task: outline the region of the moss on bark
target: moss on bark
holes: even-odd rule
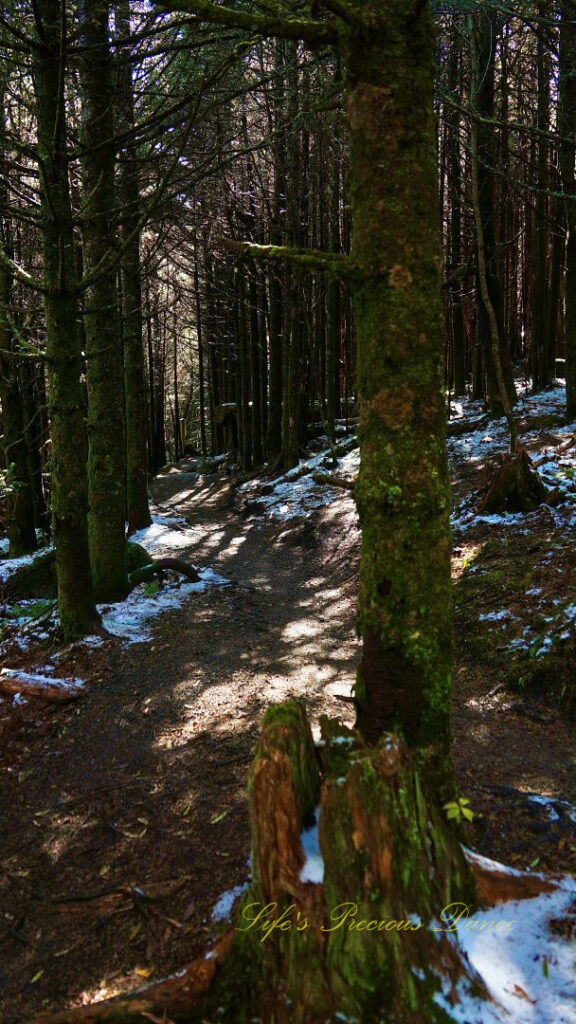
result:
[[[60,70],[64,61],[60,2],[47,0],[42,7],[42,30],[33,49],[33,75],[36,107],[41,201],[43,228],[46,337],[51,435],[51,505],[58,580],[58,608],[65,641],[72,641],[90,632],[98,619],[94,605],[87,536],[87,510],[85,402],[81,381],[83,365],[78,327],[79,316],[76,271],[74,260],[74,231],[68,179],[68,158],[66,143],[64,80]]]
[[[411,4],[400,6],[390,0],[375,0],[363,7],[363,18],[370,21],[369,41],[351,29],[347,42],[348,102],[351,147],[350,171],[353,232],[352,259],[363,280],[353,290],[357,337],[361,467],[355,492],[362,530],[362,550],[358,628],[364,642],[356,695],[359,727],[371,741],[385,730],[401,730],[416,753],[447,784],[452,652],[449,513],[450,499],[445,444],[440,285],[439,220],[437,211],[435,129],[432,100],[434,73],[434,38],[430,15],[426,9],[415,19]]]

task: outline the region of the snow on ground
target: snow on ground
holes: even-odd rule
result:
[[[141,586],[132,591],[124,601],[109,605],[101,605],[97,607],[101,614],[103,626],[109,633],[122,638],[129,644],[146,641],[151,637],[151,626],[154,619],[164,611],[180,606],[189,595],[203,591],[209,586],[229,584],[228,580],[210,569],[199,569],[200,582],[170,583],[153,595],[147,595],[146,588]]]
[[[141,585],[134,589],[124,601],[109,605],[98,605],[104,627],[111,634],[125,639],[128,644],[145,641],[150,638],[153,620],[168,609],[178,607],[189,595],[203,591],[210,586],[227,585],[229,581],[209,568],[199,569],[200,581],[195,583],[185,582],[171,574],[159,588],[156,584]],[[152,526],[134,535],[132,539],[143,545],[154,556],[181,555],[182,550],[194,543],[192,532],[183,518],[153,515]],[[55,615],[39,634],[31,622],[28,632],[22,632],[21,627],[30,620],[26,613],[26,606],[39,603],[20,601],[17,606],[23,614],[3,621],[19,630],[15,638],[19,648],[23,650],[47,636],[46,629],[58,625]],[[22,565],[29,564],[49,549],[45,548],[33,554],[14,559],[0,561],[0,580],[5,580]],[[92,647],[104,642],[101,637],[87,637],[82,642]]]
[[[342,493],[341,489],[324,484],[316,484],[312,479],[313,474],[320,473],[352,480],[357,474],[359,466],[359,453],[357,449],[337,457],[335,464],[329,451],[325,450],[310,458],[300,462],[298,467],[274,481],[263,478],[253,479],[238,488],[238,493],[254,504],[249,519],[259,515],[283,521],[298,517],[304,517],[316,510],[331,503],[337,495]]]
[[[576,423],[564,425],[551,425],[549,430],[557,441],[555,445],[541,446],[535,457],[547,459],[537,468],[541,478],[550,491],[558,492],[567,502],[550,510],[558,524],[572,528],[576,525]],[[469,424],[479,423],[478,429],[462,435],[448,438],[448,457],[451,468],[463,462],[483,466],[489,457],[509,451],[509,430],[505,418],[488,422],[482,415],[482,403],[464,399],[450,404],[450,422],[467,420]],[[532,396],[525,382],[515,381],[519,398],[515,408],[515,415],[523,420],[550,415],[562,416],[565,408],[565,383],[557,379],[553,388]],[[452,514],[452,529],[457,535],[462,534],[478,523],[507,528],[522,526],[529,534],[531,522],[540,513],[491,515],[476,515],[474,511],[477,495],[467,497]],[[534,431],[522,432],[521,443],[531,448],[541,440],[542,427]],[[558,450],[573,437],[575,444],[564,451]]]
[[[152,525],[135,533],[130,536],[129,541],[142,545],[152,556],[166,556],[189,546],[191,542],[189,533],[186,528],[188,522],[182,517],[169,517],[152,514]]]
[[[460,1024],[576,1024],[576,946],[574,939],[576,928],[576,879],[572,876],[563,876],[556,891],[523,901],[509,901],[469,916],[463,904],[454,909],[452,918],[445,911],[444,920],[435,925],[452,934],[484,982],[493,1002],[471,997],[466,981],[459,984],[458,991],[460,1002],[454,1006],[448,1001],[449,988],[435,999],[454,1021]],[[513,870],[491,862],[487,862],[495,869],[513,874]]]
[[[226,921],[230,919],[233,906],[242,894],[248,888],[249,882],[245,883],[223,893],[219,898],[212,910],[212,918],[214,922],[219,923]]]

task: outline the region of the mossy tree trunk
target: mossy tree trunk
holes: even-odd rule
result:
[[[357,337],[357,380],[360,409],[361,466],[356,491],[362,534],[358,627],[364,643],[356,693],[359,729],[371,741],[385,732],[400,729],[419,758],[430,762],[444,786],[449,754],[452,650],[452,614],[450,580],[449,483],[445,445],[445,405],[443,386],[439,232],[436,183],[435,128],[433,109],[434,37],[430,12],[417,3],[398,5],[391,0],[364,4],[363,19],[370,24],[369,40],[360,32],[350,34],[347,44],[352,258],[362,277],[354,292],[354,312]]]
[[[33,53],[32,71],[36,106],[41,199],[43,228],[46,346],[49,388],[49,412],[51,428],[51,478],[52,522],[57,563],[59,615],[65,640],[70,641],[89,633],[98,619],[93,600],[87,530],[86,439],[85,406],[81,377],[84,368],[78,328],[79,315],[72,214],[69,189],[65,122],[63,5],[61,0],[43,0],[38,22],[38,35]]]
[[[126,509],[124,428],[124,393],[121,340],[115,265],[111,260],[116,244],[116,224],[114,179],[115,157],[113,138],[113,90],[108,32],[109,0],[83,0],[80,13],[84,51],[80,62],[83,106],[83,263],[88,285],[85,298],[84,319],[87,365],[88,411],[88,443],[89,541],[94,590],[98,601],[113,601],[125,598],[128,588],[126,565],[125,519]]]

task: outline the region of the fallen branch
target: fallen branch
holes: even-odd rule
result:
[[[19,693],[27,697],[35,697],[51,703],[63,703],[77,699],[84,694],[84,684],[79,680],[51,679],[38,674],[30,673],[16,669],[3,668],[0,672],[0,691],[11,695]]]
[[[315,483],[327,485],[353,491],[355,486],[356,481],[342,478],[327,474],[316,473],[312,475],[312,479]]]

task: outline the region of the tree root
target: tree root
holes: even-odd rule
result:
[[[130,591],[134,589],[138,584],[145,582],[149,582],[167,570],[173,571],[182,575],[192,582],[199,582],[200,578],[199,574],[195,567],[179,559],[167,557],[155,560],[147,565],[141,567],[129,574]]]

